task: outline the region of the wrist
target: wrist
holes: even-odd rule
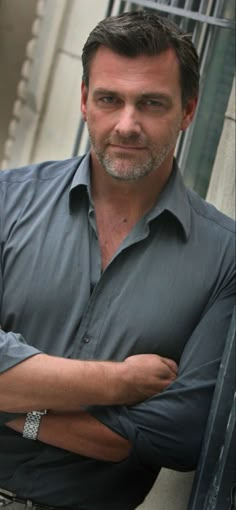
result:
[[[44,411],[32,411],[27,413],[23,429],[22,435],[25,439],[36,440],[37,440],[39,432],[39,429],[42,417],[47,414],[47,410],[42,410]]]
[[[130,373],[129,366],[123,362],[114,362],[112,388],[113,388],[112,401],[115,405],[124,405],[128,404],[130,400],[129,396],[132,383],[132,376]]]
[[[25,420],[25,416],[27,415],[22,416],[22,415],[10,421],[5,423],[5,427],[6,426],[11,429],[17,432],[22,433],[23,431]]]

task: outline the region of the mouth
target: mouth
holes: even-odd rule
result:
[[[121,151],[125,152],[124,151],[143,151],[147,148],[144,147],[127,145],[115,144],[110,144],[110,147],[115,150]]]

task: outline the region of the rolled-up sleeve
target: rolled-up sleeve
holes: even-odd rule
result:
[[[32,356],[39,353],[40,351],[32,346],[28,345],[26,341],[21,334],[13,332],[7,332],[3,331],[0,326],[0,374],[11,368],[19,363]],[[3,196],[3,191],[0,185],[0,325],[1,323],[1,314],[3,294],[3,278],[2,255],[2,248],[3,244],[2,233],[2,224],[4,219]],[[2,413],[0,410],[0,423],[4,422],[10,416],[15,416],[7,413]]]
[[[158,470],[161,466],[176,470],[185,471],[195,469],[197,464],[204,432],[226,339],[235,301],[235,290],[234,281],[231,279],[213,304],[209,305],[198,325],[189,339],[181,357],[178,378],[162,393],[132,407],[93,408],[89,411],[99,420],[114,431],[128,439],[132,442],[133,448],[131,455],[135,455],[147,468]]]
[[[24,339],[21,335],[10,332],[11,333],[6,333],[0,329],[0,378],[2,373],[28,358],[41,352],[33,347],[26,344]],[[0,425],[4,424],[12,418],[13,419],[18,414],[14,413],[8,413],[0,411]]]
[[[1,328],[0,333],[0,374],[2,373],[28,358],[40,353],[39,350],[27,344],[24,338],[19,334],[11,332],[6,333]]]

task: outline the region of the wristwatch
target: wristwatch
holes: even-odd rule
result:
[[[42,416],[46,415],[47,414],[47,410],[42,410],[44,411],[35,411],[29,412],[27,413],[25,422],[22,435],[25,438],[33,440],[37,440],[38,433],[41,420]]]

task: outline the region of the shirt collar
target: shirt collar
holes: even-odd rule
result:
[[[165,211],[169,211],[181,225],[185,235],[186,241],[190,235],[191,221],[191,211],[187,191],[177,164],[175,159],[174,161],[173,170],[169,179],[165,187],[159,196],[155,205],[147,216],[147,221],[150,221],[158,216]],[[70,190],[70,206],[71,212],[74,208],[76,203],[78,203],[78,195],[73,198],[74,190],[78,190],[82,188],[86,189],[91,205],[92,201],[91,194],[90,171],[90,153],[87,153],[80,162],[72,182]]]
[[[81,186],[85,186],[90,192],[90,153],[88,153],[79,161],[79,165],[73,178],[72,183],[70,188],[70,192],[77,188]]]
[[[92,202],[91,194],[90,173],[90,153],[88,153],[80,159],[70,187],[69,198],[69,206],[71,215],[78,208],[80,203],[79,196],[81,190],[86,190],[90,203]]]
[[[166,185],[163,190],[159,196],[155,205],[148,215],[148,220],[153,219],[165,211],[170,212],[176,219],[180,224],[183,230],[186,240],[189,238],[191,226],[191,209],[188,196],[187,190],[184,184],[183,179],[177,164],[176,160],[174,160],[173,169],[170,177]]]

